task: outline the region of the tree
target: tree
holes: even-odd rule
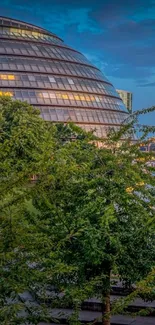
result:
[[[0,272],[1,276],[0,281],[0,324],[23,324],[29,321],[34,324],[38,324],[39,321],[48,319],[48,314],[44,304],[40,306],[30,299],[27,303],[23,302],[22,294],[27,290],[37,289],[41,287],[43,291],[49,276],[49,278],[59,275],[70,272],[70,268],[60,263],[57,257],[57,251],[54,250],[55,244],[52,235],[49,237],[48,224],[46,220],[40,220],[40,214],[32,204],[36,186],[41,191],[44,183],[53,185],[54,179],[54,175],[49,172],[52,166],[53,155],[57,147],[63,146],[64,138],[66,135],[61,132],[61,126],[56,127],[42,120],[39,116],[39,112],[28,104],[18,101],[14,101],[5,96],[0,98],[0,172],[0,218],[1,222],[0,233]],[[32,182],[30,178],[34,175],[39,176],[38,182]],[[72,127],[72,137],[75,138],[76,126]],[[79,137],[82,137],[83,131],[79,129]]]
[[[38,250],[43,249],[44,244],[44,240],[39,234],[38,229],[36,230],[34,223],[29,221],[26,215],[25,201],[30,200],[33,189],[35,185],[31,182],[31,177],[39,172],[41,175],[44,171],[51,158],[53,142],[52,143],[51,131],[49,137],[48,126],[39,116],[39,112],[28,104],[18,101],[14,101],[7,97],[1,97],[0,100],[0,219],[1,223],[0,230],[0,288],[0,302],[1,306],[0,319],[0,324],[17,324],[21,321],[23,323],[22,316],[20,319],[20,313],[23,306],[19,298],[19,293],[22,293],[35,278],[35,273],[29,265],[35,261]]]
[[[29,320],[34,324],[51,317],[45,307],[47,285],[56,286],[58,291],[63,291],[64,297],[57,300],[60,305],[67,301],[72,303],[75,310],[74,318],[69,321],[78,325],[78,311],[83,300],[94,295],[101,296],[103,309],[102,316],[103,325],[110,325],[110,291],[112,274],[116,273],[128,284],[132,283],[144,278],[154,265],[155,240],[154,235],[154,197],[152,191],[154,183],[150,167],[145,166],[151,155],[139,152],[139,143],[132,143],[134,121],[130,121],[118,133],[112,132],[103,143],[103,148],[97,148],[94,143],[94,138],[92,134],[87,134],[74,125],[60,125],[50,126],[40,119],[37,112],[27,104],[3,98],[1,104],[2,113],[1,152],[2,187],[1,218],[2,222],[1,231],[1,284],[3,289],[1,295],[1,323],[7,325],[10,321],[14,324],[24,323],[24,315],[19,313],[20,309],[26,312],[25,321]],[[39,304],[25,304],[25,311],[20,300],[16,300],[25,289],[35,294],[39,289],[43,297],[43,302]],[[37,181],[32,185],[30,181],[30,175],[38,175]],[[143,135],[141,141],[145,141],[148,129],[143,126]]]
[[[152,192],[152,186],[154,186],[154,179],[151,168],[146,165],[152,155],[140,152],[139,147],[140,141],[150,141],[144,139],[150,129],[142,126],[143,133],[141,139],[137,142],[132,143],[130,134],[133,138],[133,126],[135,122],[133,120],[117,133],[113,132],[104,143],[104,148],[97,149],[87,136],[79,139],[77,135],[76,141],[68,141],[73,137],[68,135],[64,143],[56,148],[49,173],[54,174],[54,181],[49,183],[44,180],[40,191],[34,193],[33,205],[41,212],[41,219],[45,218],[48,225],[48,236],[53,236],[55,242],[58,246],[57,257],[62,264],[72,270],[68,277],[66,273],[59,274],[57,284],[60,289],[65,291],[67,296],[72,296],[73,304],[78,309],[79,303],[94,294],[101,296],[103,308],[102,313],[102,321],[104,325],[110,325],[110,293],[112,273],[119,274],[120,279],[128,286],[138,281],[146,276],[154,265],[155,256],[154,219],[154,196]],[[120,141],[123,136],[126,140]]]

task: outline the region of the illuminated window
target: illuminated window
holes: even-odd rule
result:
[[[0,79],[5,80],[7,80],[7,75],[0,75]]]
[[[80,97],[78,95],[74,95],[74,99],[79,100],[80,100]]]
[[[13,94],[14,93],[8,92],[4,92],[6,91],[2,92],[4,91],[0,91],[0,96],[11,96],[12,98]]]
[[[85,101],[85,97],[81,95],[80,96],[80,100],[81,100]]]
[[[39,32],[35,31],[30,31],[22,29],[11,27],[12,28],[7,28],[7,30],[10,34],[15,35],[22,35],[24,37],[28,37],[38,39],[38,38],[47,39],[53,39],[53,37],[49,35],[45,35]]]
[[[15,76],[13,75],[8,75],[8,80],[15,80]]]
[[[5,80],[15,80],[15,76],[14,75],[10,75],[0,74],[0,79]]]
[[[51,98],[56,98],[56,94],[52,93],[50,93],[49,96]]]
[[[87,101],[91,101],[90,97],[89,96],[85,96],[85,100]]]
[[[90,100],[93,101],[97,100],[96,99],[96,97],[92,96],[90,96]]]
[[[83,101],[94,102],[102,102],[104,100],[106,103],[106,98],[101,97],[97,96],[94,96],[90,95],[90,96],[78,93],[74,94],[66,93],[62,93],[42,92],[44,93],[40,93],[39,96],[45,98],[54,98],[68,100],[75,100],[79,101],[79,100]],[[109,103],[108,106],[109,108]]]
[[[62,99],[62,97],[61,93],[57,93],[56,96],[58,99]]]
[[[68,99],[69,98],[68,95],[64,94],[62,94],[62,98],[64,99]]]
[[[69,98],[70,100],[74,100],[74,96],[71,94],[69,94]]]

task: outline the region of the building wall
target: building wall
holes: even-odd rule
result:
[[[127,109],[129,113],[132,113],[132,103],[133,97],[132,93],[128,91],[120,90],[117,89],[117,91],[119,95],[123,101],[123,102]]]

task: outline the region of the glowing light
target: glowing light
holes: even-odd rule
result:
[[[50,98],[65,99],[81,101],[94,102],[100,102],[104,99],[100,96],[96,96],[90,95],[89,96],[85,94],[81,93],[76,93],[72,94],[68,93],[56,93],[58,92],[54,93],[49,92],[47,93],[41,93],[38,95],[42,98]]]
[[[15,80],[15,76],[13,75],[8,75],[8,80]]]
[[[81,95],[80,96],[80,100],[85,100],[85,97]]]
[[[13,75],[0,74],[0,79],[5,80],[15,80],[15,76]]]
[[[68,99],[68,95],[66,94],[62,94],[62,98],[64,99]]]
[[[74,99],[76,100],[80,100],[80,97],[78,95],[74,95]]]
[[[0,91],[0,96],[11,96],[12,98],[13,94],[14,93],[8,92],[4,92]]]

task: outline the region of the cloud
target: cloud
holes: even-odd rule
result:
[[[82,4],[78,5],[79,1],[73,1],[73,2],[69,0],[65,1],[59,0],[54,0],[51,2],[50,0],[46,0],[46,6],[45,1],[41,0],[33,0],[32,5],[30,0],[14,0],[15,1],[9,0],[2,0],[2,4],[5,8],[4,11],[7,11],[6,7],[10,8],[15,19],[18,16],[20,16],[20,12],[24,12],[22,16],[26,21],[34,23],[34,19],[42,20],[45,28],[53,30],[57,32],[62,32],[69,26],[76,25],[79,33],[89,30],[90,33],[100,33],[100,29],[98,26],[97,22],[92,19],[90,15],[92,8],[87,0],[83,1]],[[33,16],[35,12],[35,17]],[[20,17],[17,18],[20,19]]]
[[[155,87],[155,82],[150,82],[152,83],[142,84],[138,86],[140,87]]]
[[[88,30],[90,34],[96,34],[96,33],[100,34],[100,30],[96,23],[89,17],[90,9],[88,8],[78,8],[68,9],[64,12],[60,12],[57,7],[56,6],[52,13],[52,15],[47,16],[45,19],[45,24],[49,27],[56,29],[58,31],[64,31],[66,27],[74,25],[76,25],[78,33],[82,33]]]
[[[116,26],[114,27],[108,28],[105,33],[105,41],[110,43],[114,45],[119,44],[130,44],[142,44],[146,40],[149,42],[155,39],[155,19],[147,20],[143,19],[143,20],[138,22],[133,20],[126,20],[126,22],[122,23],[122,22]]]
[[[87,47],[87,53],[89,53],[90,58],[95,56],[94,64],[98,63],[97,64],[99,68],[103,69],[108,76],[112,76],[129,79],[127,78],[137,79],[148,78],[153,75],[153,70],[155,67],[155,59],[154,55],[155,51],[155,20],[145,20],[140,22],[126,21],[125,23],[121,23],[116,28],[112,27],[105,29],[101,35],[96,35],[91,37],[90,40],[88,33],[83,33],[83,39],[86,41],[81,43],[81,45]],[[104,62],[106,62],[108,66],[104,67]],[[95,44],[95,50],[93,45],[93,44]]]
[[[121,0],[112,0],[110,1],[106,0],[101,2],[97,2],[101,4],[98,6],[96,6],[96,10],[93,11],[92,15],[98,22],[99,20],[101,24],[108,26],[112,26],[124,21],[127,19],[139,20],[139,22],[144,16],[148,18],[154,18],[153,10],[155,5],[155,1],[153,0]]]

